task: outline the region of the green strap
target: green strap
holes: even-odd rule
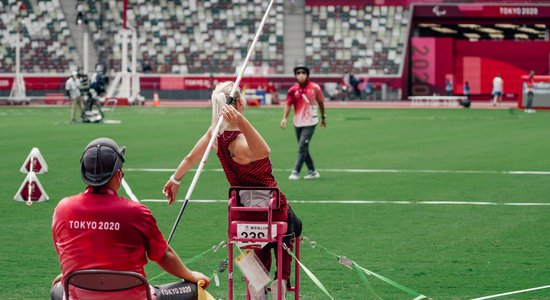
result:
[[[385,277],[360,266],[354,261],[350,260],[353,265],[353,267],[358,273],[360,277],[363,281],[367,287],[376,297],[380,298],[372,289],[369,282],[364,274],[374,276],[381,280],[406,293],[412,296],[417,297],[413,300],[428,299],[426,296],[419,293],[405,286]],[[323,250],[327,253],[335,257],[340,260],[344,256],[340,256],[320,245],[316,242],[311,240],[306,237],[303,237],[304,240],[308,242],[312,248],[318,247]]]
[[[362,267],[353,261],[353,267],[357,269],[362,270],[365,274],[374,276],[383,281],[407,293],[412,296],[417,297],[414,299],[418,300],[423,299],[427,299],[427,297],[405,286],[385,277]]]
[[[161,277],[165,275],[166,274],[167,274],[164,270],[163,272],[156,276],[150,279],[147,280],[150,282],[152,282]]]
[[[378,296],[378,294],[374,291],[367,278],[365,275],[366,273],[361,270],[360,267],[359,269],[355,263],[353,265],[353,269],[357,272],[362,281],[364,282],[366,287],[367,287],[368,291],[376,297],[376,299],[382,300],[382,298]]]
[[[285,248],[292,257],[298,262],[301,267],[316,285],[331,299],[334,300],[334,298],[332,297],[324,286],[312,272],[299,261],[291,250],[285,246]]]
[[[191,264],[203,258],[207,253],[212,252],[216,252],[218,251],[220,247],[224,247],[227,243],[224,241],[222,241],[218,244],[213,246],[207,250],[202,252],[196,255],[188,260],[184,261],[184,264],[187,265]],[[163,271],[163,272],[156,276],[150,279],[148,279],[149,282],[153,281],[167,274],[167,272]]]

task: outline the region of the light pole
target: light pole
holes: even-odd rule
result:
[[[77,14],[76,23],[80,28],[82,30],[83,36],[83,67],[82,69],[84,74],[88,74],[89,68],[89,59],[88,50],[89,52],[88,45],[89,35],[86,26],[82,26],[83,23],[86,24],[86,16],[84,10],[83,4],[78,2],[77,7]]]
[[[9,102],[16,102],[22,101],[26,99],[26,91],[24,79],[21,73],[20,67],[21,63],[20,51],[21,45],[21,28],[24,23],[22,15],[22,11],[26,10],[25,4],[21,3],[18,9],[19,9],[16,19],[16,28],[17,26],[16,35],[15,51],[16,53],[15,76],[9,98]]]

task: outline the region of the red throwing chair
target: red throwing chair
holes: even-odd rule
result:
[[[280,192],[278,188],[253,187],[231,187],[229,190],[228,213],[228,270],[229,274],[228,285],[229,300],[233,300],[233,280],[234,260],[233,251],[235,245],[242,249],[260,249],[268,243],[276,243],[278,292],[279,298],[278,300],[282,300],[282,261],[283,245],[283,239],[287,231],[288,226],[287,222],[273,221],[273,210],[278,209],[280,205]],[[294,292],[294,299],[299,299],[300,267],[298,261],[295,261],[294,270],[294,287],[288,288],[287,292]],[[295,256],[299,261],[300,255],[300,238],[296,237],[294,243]],[[247,288],[246,299],[250,300],[250,294]]]

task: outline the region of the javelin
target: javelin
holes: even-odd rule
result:
[[[217,136],[223,120],[223,115],[220,115],[219,119],[210,139],[209,143],[201,160],[190,186],[176,220],[172,228],[169,236],[166,242],[170,243],[178,224],[187,205],[205,164]],[[245,59],[243,62],[226,103],[230,104],[234,101],[234,96],[238,87],[253,51],[256,43],[259,38],[272,6],[274,0],[271,0],[264,15]]]

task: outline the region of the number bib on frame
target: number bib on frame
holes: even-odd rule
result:
[[[268,233],[268,225],[264,223],[259,223],[257,224],[237,224],[237,234],[238,238],[248,238],[252,239],[259,238],[266,238]],[[237,247],[242,248],[244,247],[249,248],[263,248],[268,242],[237,242]],[[272,224],[271,236],[272,238],[276,237],[277,233],[277,226],[274,224]]]

